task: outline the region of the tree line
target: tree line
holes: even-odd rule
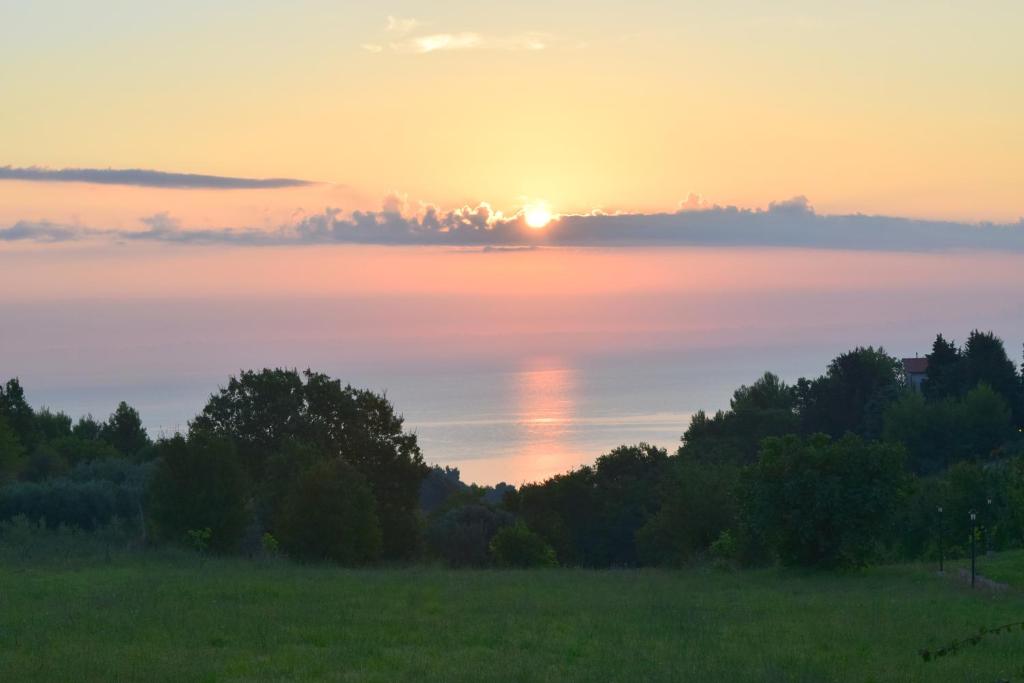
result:
[[[122,402],[105,422],[31,408],[16,378],[0,388],[0,520],[25,519],[43,526],[96,530],[115,523],[129,526],[144,544],[186,544],[211,552],[257,554],[282,552],[298,560],[356,565],[437,558],[453,566],[674,566],[707,558],[735,564],[781,563],[823,567],[858,566],[879,560],[934,556],[944,535],[947,555],[959,553],[974,532],[991,548],[1024,546],[1024,385],[1022,375],[995,334],[975,330],[961,347],[938,335],[929,356],[929,374],[919,392],[905,383],[900,362],[878,347],[857,348],[834,358],[821,376],[787,384],[771,372],[735,391],[728,409],[694,415],[675,452],[645,444],[620,446],[588,465],[531,485],[483,487],[461,483],[457,469],[427,466],[416,440],[386,397],[309,370],[271,369],[242,372],[215,393],[183,433],[152,441],[135,410]],[[967,522],[970,509],[978,511],[980,532]]]

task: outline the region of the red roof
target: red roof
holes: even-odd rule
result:
[[[902,359],[903,366],[906,373],[911,374],[925,374],[928,369],[928,358],[915,357],[917,358],[906,358]]]

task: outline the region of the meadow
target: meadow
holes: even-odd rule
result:
[[[998,594],[970,590],[950,576],[938,577],[930,565],[897,565],[840,573],[771,569],[737,571],[704,567],[681,570],[452,570],[429,567],[355,570],[272,561],[206,557],[168,549],[91,557],[6,557],[0,570],[0,681],[239,681],[243,680],[432,681],[537,681],[588,680],[625,681],[995,681],[1024,679],[1024,632],[993,636],[954,655],[924,663],[917,652],[990,626],[1024,619],[1024,597],[1014,589]],[[1008,553],[982,559],[1004,576],[1018,576],[1024,553]]]

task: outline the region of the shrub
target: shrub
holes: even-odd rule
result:
[[[248,485],[234,446],[230,440],[202,432],[194,432],[187,440],[179,435],[158,445],[159,458],[149,489],[149,513],[155,536],[180,544],[188,531],[207,528],[211,530],[210,549],[220,551],[232,549],[243,535],[248,517]]]
[[[382,549],[382,535],[374,497],[366,480],[358,470],[339,458],[317,462],[299,475],[284,500],[282,514],[275,532],[282,548],[293,558],[310,561],[331,561],[345,565],[363,564],[378,559]]]
[[[514,517],[507,512],[479,504],[470,504],[448,510],[435,519],[428,529],[428,542],[431,552],[451,566],[456,567],[472,566],[479,567],[488,565],[490,561],[490,545],[495,536],[502,528],[510,526],[514,521]]]
[[[88,530],[109,523],[114,517],[134,518],[136,501],[111,482],[99,481],[73,481],[66,479],[56,479],[43,482],[17,482],[0,488],[0,520],[9,520],[22,515],[33,523],[42,523],[52,528],[62,525]]]
[[[558,566],[554,551],[540,536],[529,530],[527,526],[520,521],[513,525],[504,527],[496,533],[490,544],[490,551],[496,565],[503,567],[527,568],[536,567],[549,567]]]

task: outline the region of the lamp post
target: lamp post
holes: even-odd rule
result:
[[[972,509],[969,514],[971,522],[971,536],[970,540],[971,558],[971,587],[975,588],[976,566],[975,539],[976,533],[976,523],[977,515],[976,511]]]
[[[943,564],[944,558],[943,533],[943,519],[942,515],[943,511],[943,507],[941,505],[937,507],[938,517],[938,540],[939,562],[939,573],[944,574],[944,568]]]
[[[984,533],[985,543],[985,552],[986,556],[991,554],[991,545],[990,541],[991,527],[993,519],[991,506],[992,504],[992,498],[988,497],[986,502],[987,502],[985,517]]]

